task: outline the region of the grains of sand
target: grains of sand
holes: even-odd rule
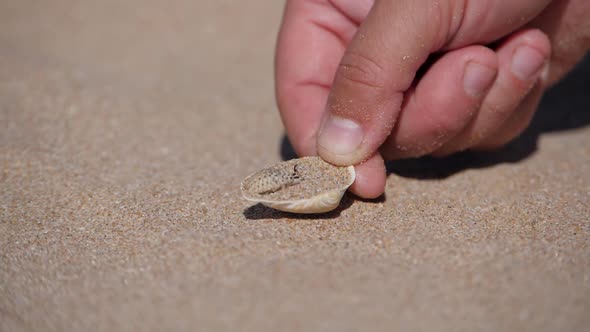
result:
[[[270,167],[259,171],[247,177],[242,184],[242,188],[244,195],[253,199],[258,199],[276,201],[289,201],[294,200],[307,199],[326,192],[337,189],[345,190],[352,183],[351,174],[348,167],[341,167],[335,166],[324,161],[318,157],[306,157],[282,162],[274,165]]]

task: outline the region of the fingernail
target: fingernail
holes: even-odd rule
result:
[[[351,120],[346,119],[334,116],[329,116],[322,128],[318,140],[318,144],[332,154],[342,155],[346,155],[354,152],[363,140],[363,131],[359,124]]]
[[[466,67],[464,77],[464,88],[467,94],[475,97],[480,95],[486,91],[492,84],[496,76],[496,70],[484,65],[474,62],[469,62]]]
[[[518,47],[513,56],[511,67],[513,74],[522,80],[529,80],[535,76],[539,72],[545,61],[545,57],[540,52],[533,48],[525,45]]]

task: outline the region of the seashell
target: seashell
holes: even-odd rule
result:
[[[254,173],[246,177],[240,186],[243,196],[246,200],[262,204],[275,209],[288,212],[307,214],[328,212],[334,210],[339,204],[341,199],[348,188],[355,181],[355,171],[353,166],[343,167],[335,166],[324,161],[319,157],[305,157],[279,163]]]

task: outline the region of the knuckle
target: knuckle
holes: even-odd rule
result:
[[[382,90],[386,84],[383,67],[375,60],[368,56],[357,53],[348,53],[343,58],[339,66],[338,71],[337,80],[339,80],[354,86],[360,86],[364,88]]]

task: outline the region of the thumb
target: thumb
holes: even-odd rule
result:
[[[432,1],[405,1],[377,0],[345,51],[336,73],[318,135],[317,145],[318,153],[325,160],[337,165],[352,165],[357,164],[371,157],[390,134],[401,107],[404,92],[410,87],[418,69],[426,60],[429,54],[442,46],[448,37],[439,31],[439,27],[449,25],[442,21],[446,15],[441,15],[440,8],[432,11]]]

